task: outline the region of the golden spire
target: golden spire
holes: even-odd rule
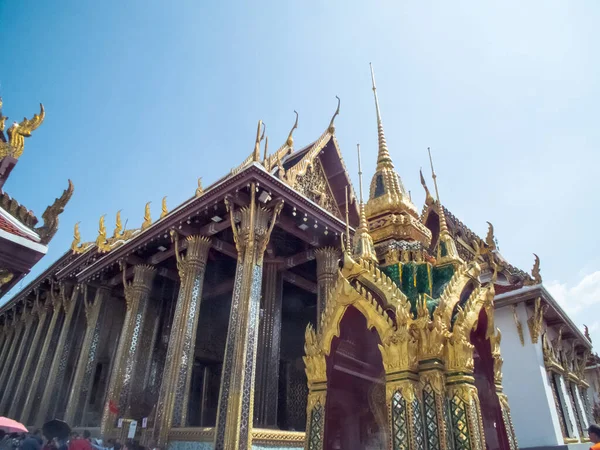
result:
[[[370,64],[372,84],[372,88],[374,95],[377,119],[378,135],[378,147],[377,170],[386,166],[392,169],[394,168],[393,163],[390,156],[385,137],[377,94],[374,73],[374,72],[371,62]]]
[[[196,197],[200,197],[204,192],[204,190],[202,186],[202,179],[200,176],[198,179],[198,186],[196,190],[195,195]]]
[[[437,176],[435,173],[430,149],[428,146],[428,152],[436,196],[436,200],[439,218],[439,239],[437,251],[437,260],[438,264],[443,264],[453,262],[462,263],[462,260],[458,254],[455,242],[448,229],[443,207],[440,201],[439,192],[437,184]]]
[[[162,200],[162,209],[160,217],[160,220],[168,215],[168,210],[166,200],[167,196],[164,196]]]
[[[373,68],[370,63],[373,91],[376,110],[378,134],[378,153],[376,170],[371,180],[369,198],[365,206],[366,219],[371,223],[381,217],[380,226],[375,229],[371,229],[371,236],[375,243],[391,240],[416,241],[420,242],[427,248],[431,243],[431,232],[420,221],[420,216],[394,167],[386,142],[378,99]]]
[[[360,206],[360,219],[359,226],[354,236],[353,250],[354,256],[362,259],[369,260],[377,264],[378,260],[375,251],[372,238],[369,233],[365,212],[365,206],[363,200],[362,177],[360,149],[360,144],[357,144],[358,164],[359,184]]]
[[[150,207],[151,202],[148,202],[145,207],[144,221],[143,222],[141,227],[142,231],[146,229],[152,225],[152,221]]]
[[[106,234],[105,219],[105,215],[102,215],[99,221],[99,225],[98,236],[95,243],[98,248],[101,248],[106,242]]]
[[[118,238],[122,236],[123,234],[123,228],[121,218],[121,210],[119,210],[116,214],[116,219],[115,228],[113,234],[113,238]]]

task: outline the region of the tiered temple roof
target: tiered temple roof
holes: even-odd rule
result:
[[[44,108],[40,104],[40,113],[35,115],[30,119],[24,118],[20,123],[14,122],[4,134],[7,117],[2,114],[2,101],[0,98],[0,298],[20,280],[29,273],[30,269],[46,254],[48,245],[58,229],[58,217],[63,211],[73,192],[73,186],[70,180],[68,188],[42,214],[43,224],[37,227],[38,219],[34,213],[3,191],[4,185],[23,152],[25,140],[42,124],[45,116]]]

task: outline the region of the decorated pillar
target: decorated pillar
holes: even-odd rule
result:
[[[22,377],[23,372],[21,363],[23,359],[31,350],[31,339],[36,327],[36,318],[38,314],[37,304],[34,304],[34,307],[28,311],[23,311],[22,315],[24,326],[23,335],[20,342],[6,382],[4,391],[0,405],[0,411],[5,414],[8,414],[14,394],[15,384],[19,384],[24,381]]]
[[[447,356],[447,366],[446,393],[449,406],[449,423],[454,450],[485,450],[485,439],[478,395],[473,373],[474,367],[473,353],[474,347],[468,340],[463,330],[459,330],[455,322],[453,333],[446,346]],[[465,328],[469,333],[471,328]]]
[[[2,372],[0,376],[0,389],[2,389],[2,398],[6,397],[9,381],[9,376],[14,367],[16,354],[17,354],[22,346],[22,340],[23,334],[28,322],[26,320],[28,316],[27,312],[23,310],[18,318],[16,318],[16,324],[14,332],[14,336],[5,361],[3,363]],[[1,412],[4,412],[3,408]]]
[[[174,242],[176,251],[177,265],[181,282],[172,326],[159,396],[153,434],[159,446],[163,447],[167,444],[169,430],[173,427],[187,426],[188,405],[196,339],[198,321],[202,296],[204,278],[209,250],[211,245],[211,240],[199,235],[187,237],[187,250],[185,256],[180,256],[178,245],[178,235],[172,230],[171,235]]]
[[[258,344],[258,352],[256,382],[256,402],[254,411],[255,425],[260,428],[277,428],[278,391],[279,383],[279,365],[280,359],[282,299],[282,277],[277,264],[273,263],[265,263],[263,294],[261,305],[261,311],[262,317],[260,321]]]
[[[28,393],[27,389],[32,386],[34,373],[38,361],[41,356],[40,351],[40,346],[43,345],[44,339],[47,332],[47,322],[48,314],[51,310],[51,302],[49,301],[44,305],[41,304],[38,292],[34,307],[38,315],[38,324],[32,341],[30,347],[27,351],[26,358],[21,372],[22,376],[17,384],[14,398],[8,416],[20,420],[21,418],[21,409],[26,397]]]
[[[61,290],[63,294],[57,293],[51,288],[49,296],[46,306],[53,308],[52,316],[50,320],[39,357],[37,361],[32,361],[32,370],[35,366],[35,369],[30,387],[24,387],[29,390],[25,399],[23,410],[20,417],[21,421],[29,424],[34,422],[36,412],[45,388],[47,379],[47,375],[53,360],[53,357],[57,350],[57,345],[60,334],[60,321],[62,310],[62,304],[61,297],[64,293],[64,285]]]
[[[0,348],[0,365],[3,365],[4,359],[5,359],[8,347],[9,347],[12,336],[13,329],[11,320],[5,314],[5,321],[2,327],[2,345]]]
[[[317,314],[316,323],[320,324],[322,314],[329,300],[330,293],[336,282],[339,265],[339,251],[332,247],[326,247],[315,250],[317,266]]]
[[[46,384],[39,405],[35,406],[38,409],[35,424],[41,426],[43,423],[52,418],[57,403],[60,390],[57,385],[65,379],[66,366],[66,362],[72,349],[75,329],[73,322],[80,292],[80,287],[78,286],[73,288],[72,295],[66,295],[64,286],[61,290],[62,303],[64,311],[64,319],[57,345],[56,350],[53,355],[52,363],[48,372],[41,375],[46,377]]]
[[[441,325],[439,316],[435,318],[432,325],[426,303],[421,303],[417,318],[414,323],[419,337],[418,343],[419,375],[419,389],[422,401],[424,419],[424,436],[428,450],[451,450],[452,446],[449,438],[451,430],[447,421],[448,411],[446,399],[445,378],[444,349],[446,338]]]
[[[411,321],[403,320],[401,316],[397,322],[397,331],[391,336],[385,338],[380,346],[386,377],[386,399],[388,414],[388,423],[391,442],[389,446],[392,450],[408,449],[425,450],[425,443],[422,398],[419,382],[417,354],[417,342],[411,335],[409,331]]]
[[[320,340],[311,324],[309,324],[306,330],[305,337],[305,350],[306,356],[302,357],[305,363],[308,386],[309,391],[307,403],[307,416],[305,447],[306,450],[322,450],[324,443],[325,421],[325,411],[327,392],[327,366],[324,352],[320,344]]]
[[[88,401],[93,379],[92,378],[96,365],[97,354],[101,331],[101,312],[106,305],[106,303],[110,297],[110,289],[106,286],[101,286],[97,288],[93,301],[90,301],[88,294],[88,285],[84,286],[83,301],[86,323],[86,328],[70,392],[64,419],[68,423],[75,425],[79,425],[85,413],[85,406]]]
[[[283,206],[283,201],[278,202],[272,210],[256,204],[256,183],[250,185],[250,205],[241,208],[234,213],[234,207],[226,196],[226,205],[230,213],[232,228],[238,254],[238,258],[224,359],[219,397],[215,435],[215,450],[232,449],[246,450],[251,448],[254,404],[254,381],[258,338],[260,302],[264,253],[277,217]],[[235,220],[238,216],[240,224]]]
[[[140,338],[144,323],[145,315],[153,282],[156,272],[155,268],[149,265],[135,265],[133,269],[134,277],[131,283],[126,282],[126,270],[123,266],[123,278],[124,292],[127,308],[113,368],[101,425],[101,434],[107,436],[111,433],[117,414],[126,415],[128,407],[132,381],[135,375],[138,359],[141,351]]]
[[[0,369],[0,378],[2,378],[4,370],[8,370],[7,367],[8,355],[14,343],[17,319],[16,314],[16,310],[13,309],[12,317],[9,319],[7,316],[5,325],[6,331],[5,330],[6,335],[5,342],[0,358],[0,362],[2,369]]]

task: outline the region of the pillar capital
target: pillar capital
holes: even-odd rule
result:
[[[332,247],[323,247],[315,250],[315,255],[317,263],[317,278],[331,274],[336,274],[338,270],[339,264],[340,252],[338,248]]]
[[[122,268],[124,292],[128,310],[131,308],[133,299],[141,294],[150,292],[154,278],[156,274],[156,269],[153,265],[140,264],[133,266],[133,279],[131,282],[127,282],[126,277],[126,264],[122,264]]]
[[[171,230],[171,238],[175,247],[175,254],[179,276],[182,283],[183,283],[188,272],[193,271],[203,270],[206,265],[208,257],[208,252],[212,244],[212,240],[210,238],[200,235],[187,236],[185,244],[187,250],[185,256],[181,255],[179,245],[179,238],[177,233],[175,230]]]
[[[264,253],[277,218],[283,207],[284,202],[281,199],[272,209],[257,205],[255,201],[255,194],[256,186],[252,182],[251,189],[251,204],[241,208],[235,212],[230,197],[225,197],[225,204],[231,216],[232,231],[233,231],[235,243],[238,253],[238,261],[243,260],[247,252],[256,252],[256,264],[262,264]]]

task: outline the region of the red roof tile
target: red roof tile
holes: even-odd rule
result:
[[[0,216],[0,229],[1,229],[11,234],[19,236],[35,242],[32,238],[25,233],[20,230],[6,219],[4,217]]]

